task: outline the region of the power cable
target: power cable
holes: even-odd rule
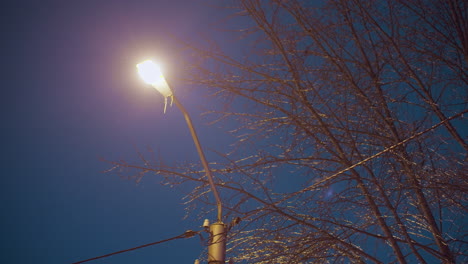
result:
[[[447,118],[432,126],[409,137],[377,153],[354,164],[333,174],[322,179],[314,183],[314,184],[294,193],[285,199],[284,198],[281,202],[294,196],[305,192],[313,189],[318,185],[330,180],[342,174],[375,158],[402,145],[418,137],[435,129],[452,120],[460,117],[467,113],[468,113],[468,109],[460,112],[452,116]]]
[[[162,243],[177,239],[186,238],[190,238],[201,232],[202,231],[197,231],[187,230],[187,231],[180,235],[170,238],[155,242],[150,243],[127,249],[115,252],[100,256],[80,261],[72,263],[73,264],[78,264],[107,257],[118,254],[131,251],[142,248]]]

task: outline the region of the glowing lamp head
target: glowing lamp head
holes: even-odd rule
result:
[[[172,96],[172,92],[160,69],[160,67],[151,60],[147,60],[143,62],[136,65],[140,76],[144,82],[153,86],[157,90],[165,97],[169,97]]]

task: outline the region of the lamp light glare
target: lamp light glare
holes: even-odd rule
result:
[[[140,63],[136,65],[139,74],[142,80],[148,84],[152,85],[156,89],[165,97],[169,97],[172,96],[172,92],[168,84],[163,75],[159,66],[149,59],[145,61]]]

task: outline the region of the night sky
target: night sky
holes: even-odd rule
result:
[[[164,33],[169,33],[188,41],[195,41],[214,33],[207,28],[213,28],[220,11],[214,7],[190,0],[64,1],[10,1],[2,4],[2,104],[2,182],[1,195],[2,203],[0,263],[70,263],[176,236],[189,229],[199,230],[202,223],[184,219],[183,192],[161,185],[156,175],[146,178],[138,184],[109,173],[102,173],[111,166],[100,160],[136,159],[136,151],[152,147],[168,161],[197,161],[198,157],[182,115],[176,107],[168,108],[167,113],[163,113],[163,98],[153,89],[144,85],[137,76],[135,64],[147,58],[163,58],[174,77],[183,59],[175,51]],[[87,263],[191,263],[203,253],[203,247],[199,237],[173,241]],[[223,132],[206,125],[207,121],[200,117],[204,104],[210,103],[202,89],[181,86],[174,88],[180,100],[191,113],[205,150],[218,149],[225,143]]]

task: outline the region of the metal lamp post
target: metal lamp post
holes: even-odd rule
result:
[[[137,65],[137,66],[140,77],[148,84],[149,84],[161,93],[165,97],[167,105],[167,99],[169,96],[183,114],[191,134],[199,156],[205,172],[207,176],[210,187],[215,197],[217,205],[217,222],[212,224],[206,223],[209,229],[210,237],[208,248],[208,264],[218,264],[225,263],[226,239],[226,226],[222,221],[222,205],[220,197],[215,184],[207,161],[189,114],[185,108],[174,95],[169,85],[165,79],[158,65],[150,60],[147,60]]]

